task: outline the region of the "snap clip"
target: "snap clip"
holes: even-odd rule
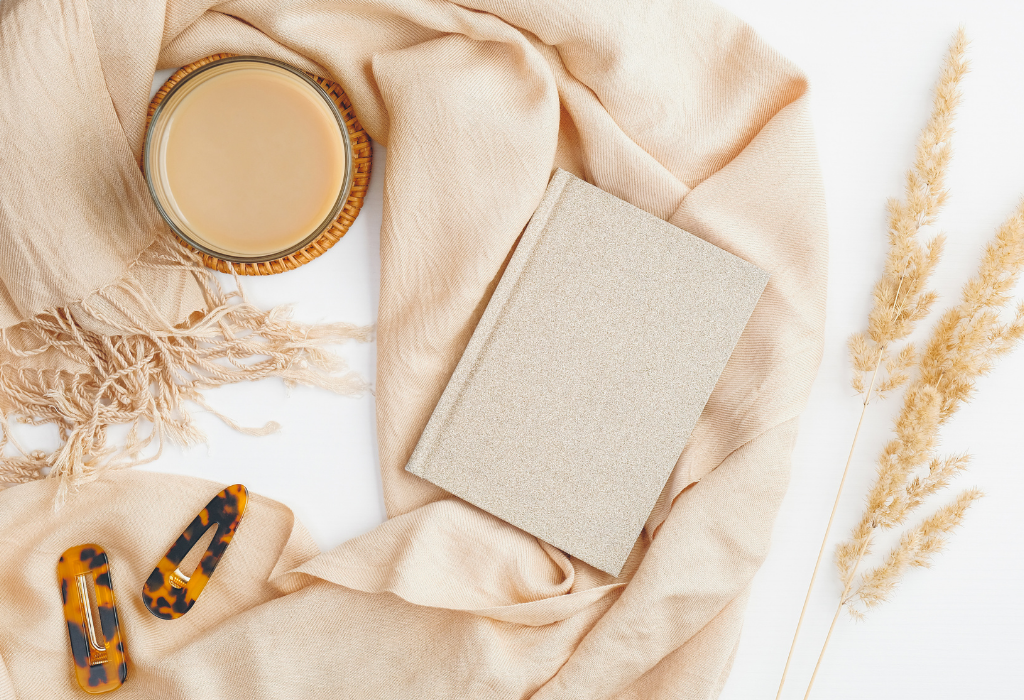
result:
[[[240,483],[225,489],[216,495],[183,532],[160,561],[146,582],[143,589],[143,601],[148,610],[157,617],[166,620],[179,618],[190,610],[203,590],[232,539],[247,505],[247,489]],[[184,574],[179,568],[182,561],[194,546],[211,527],[218,528],[195,570],[191,575]]]
[[[57,573],[61,589],[64,616],[66,621],[73,655],[77,682],[86,693],[96,694],[117,690],[127,679],[126,657],[112,588],[108,558],[103,548],[95,544],[84,544],[66,550],[59,559]]]

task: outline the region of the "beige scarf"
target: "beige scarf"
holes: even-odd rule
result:
[[[95,540],[108,551],[131,666],[120,698],[708,698],[717,696],[730,667],[751,579],[766,554],[772,522],[786,485],[790,452],[820,355],[824,313],[826,240],[823,201],[802,75],[740,22],[706,2],[370,0],[236,0],[216,5],[204,0],[0,0],[0,368],[0,415],[56,422],[66,443],[52,455],[7,445],[0,472],[6,481],[29,481],[48,470],[65,478],[28,482],[0,493],[0,698],[78,697],[55,577],[56,558],[66,547]],[[141,427],[123,445],[107,445],[105,426],[148,418],[166,438],[198,439],[182,408],[208,386],[274,374],[347,391],[361,388],[357,379],[330,364],[321,344],[366,333],[346,326],[310,331],[222,292],[172,243],[149,198],[138,167],[152,72],[223,51],[274,57],[339,81],[350,95],[366,131],[388,149],[381,245],[378,398],[380,460],[389,520],[375,531],[322,555],[284,506],[257,496],[211,582],[192,611],[176,622],[159,621],[142,606],[140,587],[169,544],[219,487],[194,479],[101,468],[131,463],[143,454]],[[772,279],[619,580],[603,574],[404,472],[403,467],[555,165],[771,271]],[[50,508],[62,483],[75,486],[61,511]]]

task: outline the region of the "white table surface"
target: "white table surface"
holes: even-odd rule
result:
[[[941,220],[950,242],[933,284],[949,304],[976,267],[983,244],[1024,193],[1024,2],[964,0],[863,0],[855,4],[816,0],[726,0],[723,4],[753,25],[775,47],[803,68],[811,79],[814,118],[828,198],[831,254],[825,353],[793,457],[791,486],[777,521],[771,551],[755,581],[735,666],[722,697],[731,700],[773,698],[861,405],[848,386],[847,336],[862,328],[885,249],[884,199],[902,194],[903,176],[930,108],[931,91],[950,35],[962,21],[973,40],[949,183],[952,198]],[[931,569],[911,571],[893,599],[860,623],[841,619],[813,693],[818,698],[1024,698],[1024,606],[1020,594],[1024,569],[1021,555],[1022,491],[1024,487],[1020,408],[1024,389],[1024,352],[1017,352],[979,383],[978,395],[942,432],[943,450],[973,454],[973,468],[955,486],[978,485],[987,493]],[[199,417],[210,445],[185,451],[171,446],[151,469],[238,483],[290,505],[325,550],[378,525],[384,516],[377,457],[373,398],[350,399],[307,388],[288,390],[278,381],[210,391],[209,401],[237,421],[254,426],[273,419],[285,426],[279,434],[257,439],[235,433],[208,414]],[[248,295],[259,305],[294,303],[297,318],[374,323],[378,299],[381,199],[385,152],[377,145],[371,187],[363,211],[348,235],[320,261],[284,275],[247,281]],[[891,399],[870,409],[832,539],[846,534],[856,519],[899,401]],[[840,586],[830,564],[820,576],[784,697],[800,698],[833,614]],[[353,367],[373,378],[376,347],[351,345],[344,350]]]

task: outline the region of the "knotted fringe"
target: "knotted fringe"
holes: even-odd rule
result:
[[[63,503],[72,489],[95,478],[103,469],[128,467],[156,460],[166,439],[188,446],[205,440],[185,406],[190,402],[212,412],[233,428],[247,434],[264,435],[280,428],[274,421],[255,429],[243,428],[210,408],[201,393],[211,387],[278,376],[287,383],[316,386],[351,396],[369,390],[367,383],[324,347],[349,340],[370,341],[373,329],[340,323],[309,325],[291,321],[287,307],[264,311],[247,302],[236,276],[236,291],[225,292],[212,272],[202,266],[198,257],[173,241],[163,239],[146,251],[125,278],[78,304],[45,312],[16,327],[17,333],[0,329],[0,487],[48,476],[60,481],[55,508]],[[135,279],[150,270],[191,272],[203,291],[206,310],[177,325],[166,319]],[[34,424],[55,423],[62,445],[52,452],[25,449],[8,429],[13,420]],[[80,373],[40,368],[45,353],[59,353],[62,364],[88,368]],[[108,426],[127,423],[129,431],[121,444],[108,444]],[[155,439],[158,450],[148,457],[142,454]],[[101,326],[114,332],[96,332]]]

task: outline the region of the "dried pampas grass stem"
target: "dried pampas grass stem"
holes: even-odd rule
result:
[[[852,386],[863,398],[861,411],[827,526],[825,530],[775,699],[781,696],[812,593],[824,556],[867,409],[874,398],[882,398],[909,381],[909,371],[917,361],[915,349],[909,342],[895,350],[913,331],[918,321],[927,316],[937,297],[927,286],[941,255],[945,239],[941,233],[925,240],[947,198],[945,181],[951,156],[952,123],[960,98],[960,83],[967,71],[965,56],[967,41],[962,27],[953,39],[935,92],[931,116],[918,141],[915,160],[906,177],[905,199],[888,201],[889,246],[881,279],[876,284],[866,330],[851,337],[849,347],[854,371]]]
[[[960,302],[941,314],[916,364],[917,372],[904,394],[903,405],[895,420],[893,437],[884,447],[878,459],[876,479],[868,493],[864,512],[848,539],[836,547],[836,564],[843,589],[829,631],[821,650],[804,699],[808,698],[842,609],[855,618],[863,618],[866,612],[889,599],[907,571],[914,567],[928,568],[934,556],[946,545],[949,536],[963,521],[966,512],[982,495],[978,489],[968,488],[915,525],[907,524],[929,497],[945,489],[970,461],[967,454],[940,456],[937,452],[940,430],[960,407],[974,396],[977,381],[991,370],[996,360],[1016,347],[1024,337],[1024,304],[1014,303],[1012,292],[1024,272],[1024,201],[999,228],[986,247],[976,275],[963,287]],[[885,343],[878,340],[869,323],[869,332],[850,342],[856,371],[861,372],[868,357],[885,355]],[[861,570],[880,531],[902,529],[898,543],[875,568]],[[961,53],[965,42],[962,29],[955,38],[943,79],[959,74],[950,67]],[[890,211],[902,215],[902,208],[890,206]],[[937,104],[944,92],[939,84]],[[926,262],[929,272],[935,261]]]

